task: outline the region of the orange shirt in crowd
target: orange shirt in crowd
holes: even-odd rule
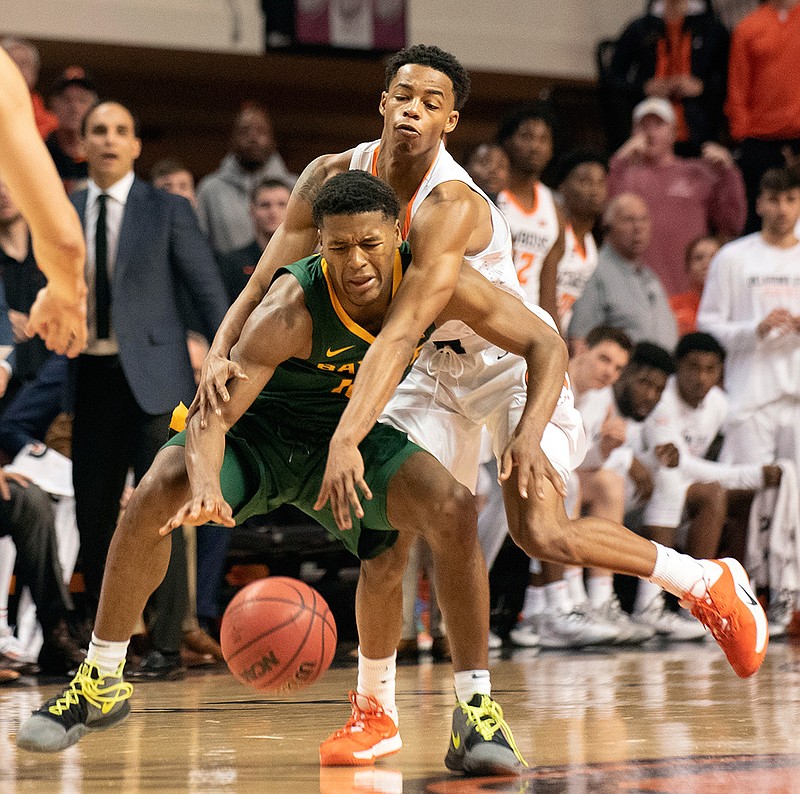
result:
[[[686,75],[691,75],[691,64],[692,36],[688,30],[684,31],[684,17],[676,20],[665,20],[665,38],[658,40],[656,51],[656,70],[654,76],[661,79],[671,77]],[[682,100],[673,100],[672,105],[675,113],[676,135],[676,141],[687,141],[689,137],[689,132],[685,119]]]
[[[800,137],[800,4],[795,5],[791,10],[779,12],[772,4],[764,4],[742,20],[733,32],[730,51],[728,93],[726,108],[732,137],[736,140],[754,137],[764,139],[787,139]]]
[[[58,120],[56,116],[46,109],[44,102],[41,96],[38,92],[32,91],[31,98],[36,126],[42,138],[45,139],[58,128]]]
[[[669,298],[670,307],[675,317],[678,328],[678,334],[680,338],[685,334],[697,331],[697,315],[702,294],[694,290],[691,290],[686,292],[674,295]]]

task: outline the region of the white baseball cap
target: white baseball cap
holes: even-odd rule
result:
[[[654,115],[670,125],[674,125],[676,120],[674,110],[670,102],[666,99],[655,97],[649,97],[636,105],[633,111],[633,123],[635,124],[642,120],[646,115]]]

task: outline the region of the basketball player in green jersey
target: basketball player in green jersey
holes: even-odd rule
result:
[[[111,544],[96,626],[86,661],[64,693],[46,703],[18,730],[17,745],[29,750],[56,751],[74,744],[89,730],[112,726],[127,716],[132,688],[122,677],[127,642],[148,597],[164,576],[171,547],[163,536],[182,524],[218,523],[227,526],[289,502],[317,518],[359,557],[370,560],[370,575],[381,578],[380,596],[357,594],[357,616],[384,614],[391,645],[400,632],[402,577],[408,548],[417,533],[432,547],[445,620],[451,628],[456,669],[472,670],[481,663],[467,653],[483,654],[488,609],[483,559],[477,539],[474,499],[437,460],[395,429],[378,423],[358,447],[367,466],[358,486],[367,498],[355,512],[350,530],[340,531],[330,508],[314,510],[326,463],[329,442],[348,400],[355,373],[381,325],[411,258],[407,244],[401,244],[398,201],[390,187],[364,171],[350,171],[332,178],[320,191],[313,207],[323,253],[279,269],[268,293],[248,321],[232,355],[247,377],[231,384],[230,398],[202,429],[196,418],[161,450],[130,501]],[[549,398],[555,404],[561,387],[554,370],[563,369],[562,341],[515,297],[494,287],[472,268],[464,268],[456,292],[441,319],[460,319],[527,360],[532,370],[544,373],[542,383],[556,383]],[[458,717],[458,745],[447,754],[447,767],[475,774],[516,774],[524,764],[498,704],[488,695],[479,695],[472,707],[476,718]],[[333,734],[321,747],[326,765],[367,763],[401,749],[396,710],[379,705],[394,702],[394,679],[385,683],[392,691],[380,691],[380,671],[365,671],[376,676],[377,697],[352,692],[353,724],[368,710],[372,732],[360,746],[358,731]],[[359,644],[369,658],[380,659],[394,650],[384,647],[386,626],[374,635],[361,633]],[[552,467],[548,474],[554,481],[560,476]],[[532,398],[542,388],[531,385]]]

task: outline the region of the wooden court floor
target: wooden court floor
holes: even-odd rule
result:
[[[333,669],[313,687],[290,698],[263,696],[242,686],[224,671],[191,675],[181,682],[141,684],[135,689],[131,718],[113,730],[91,734],[75,747],[59,755],[38,755],[17,751],[13,740],[19,721],[59,687],[38,685],[33,678],[0,689],[0,793],[22,792],[258,792],[342,794],[349,792],[468,794],[475,792],[569,792],[631,792],[787,794],[800,791],[800,647],[773,642],[763,668],[754,678],[743,682],[733,674],[716,645],[703,642],[631,651],[562,652],[518,652],[491,660],[494,691],[531,766],[520,779],[467,779],[451,776],[443,766],[453,700],[450,666],[426,662],[398,669],[398,701],[404,747],[400,753],[365,769],[319,769],[317,753],[318,741],[343,724],[348,714],[346,694],[356,681],[353,666]]]

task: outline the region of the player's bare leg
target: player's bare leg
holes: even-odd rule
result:
[[[599,567],[647,579],[679,597],[711,631],[738,675],[746,677],[755,673],[763,660],[768,642],[766,616],[753,594],[746,572],[736,560],[698,560],[640,537],[615,522],[594,517],[571,520],[567,517],[561,497],[550,482],[545,479],[543,499],[533,493],[525,500],[519,494],[515,469],[503,487],[512,538],[531,556],[568,564]]]
[[[588,572],[587,590],[591,607],[594,613],[617,629],[616,643],[636,645],[645,642],[655,634],[655,629],[643,623],[635,621],[623,610],[614,591],[613,574],[610,570],[591,567]],[[604,468],[594,471],[584,471],[574,472],[580,480],[583,507],[589,515],[606,519],[621,525],[624,519],[625,479],[616,472]]]
[[[350,721],[321,744],[320,760],[323,765],[350,765],[371,764],[378,758],[398,751],[401,745],[394,694],[395,666],[394,651],[402,633],[402,578],[410,539],[417,533],[423,536],[432,550],[437,591],[452,650],[458,704],[454,716],[454,736],[458,736],[456,748],[452,743],[445,762],[450,769],[475,774],[516,774],[523,764],[498,705],[491,699],[488,666],[488,578],[477,535],[477,515],[472,494],[454,480],[433,457],[422,452],[408,459],[391,481],[386,499],[389,522],[401,532],[400,546],[362,565],[359,583],[357,612],[360,642],[358,691],[350,695],[353,711]]]

